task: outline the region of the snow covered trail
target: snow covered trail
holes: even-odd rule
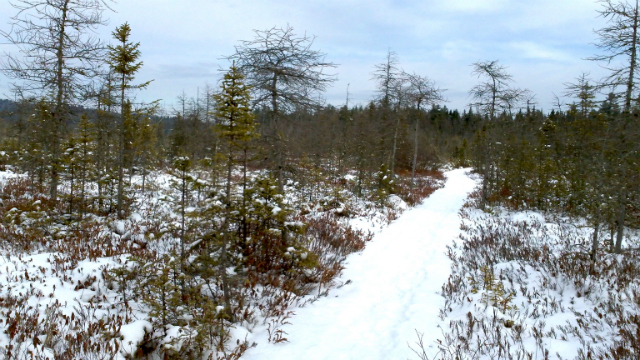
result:
[[[258,346],[248,351],[243,358],[249,360],[310,360],[395,359],[404,360],[417,358],[406,345],[417,340],[415,329],[425,333],[425,344],[430,345],[440,336],[438,313],[444,299],[437,293],[448,278],[451,264],[445,254],[446,248],[459,233],[460,220],[457,214],[468,194],[475,187],[475,181],[469,178],[463,169],[446,172],[447,180],[445,187],[436,191],[420,205],[407,211],[397,220],[374,237],[363,252],[350,256],[341,279],[352,282],[339,289],[330,290],[329,296],[303,308],[296,309],[296,315],[291,318],[292,325],[283,326],[289,343],[268,344],[264,332],[252,334],[248,340],[259,342]]]

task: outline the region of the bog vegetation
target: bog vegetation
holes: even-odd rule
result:
[[[470,89],[471,107],[462,111],[446,109],[444,93],[426,75],[405,73],[393,51],[372,70],[378,93],[367,105],[333,107],[318,100],[335,79],[323,52],[313,49],[313,38],[297,35],[292,27],[256,31],[254,39],[240,42],[219,87],[206,86],[203,95],[194,98],[182,93],[175,113],[159,115],[156,103],[140,104],[132,99],[153,80],[135,78],[143,64],[134,30],[126,23],[114,28],[111,47],[94,37],[91,28],[106,25],[101,17],[110,5],[102,0],[15,1],[14,32],[3,34],[22,54],[2,57],[3,71],[13,79],[18,101],[1,101],[0,162],[3,178],[0,205],[0,250],[2,257],[0,291],[0,353],[7,359],[215,358],[237,360],[250,345],[237,330],[263,324],[268,327],[270,342],[285,342],[291,306],[321,298],[333,286],[348,254],[362,250],[372,235],[349,225],[350,218],[365,218],[382,223],[396,218],[401,201],[413,206],[443,184],[439,169],[446,165],[472,167],[484,180],[469,207],[483,210],[484,221],[466,210],[462,246],[450,252],[454,266],[451,281],[442,288],[447,304],[441,317],[472,300],[494,310],[492,317],[471,311],[444,331],[440,349],[442,358],[532,358],[550,351],[542,339],[580,339],[582,357],[628,359],[639,357],[636,230],[639,226],[640,104],[636,81],[638,3],[603,1],[602,14],[611,24],[598,33],[603,54],[593,58],[621,64],[602,82],[581,73],[565,90],[574,101],[545,113],[537,109],[533,93],[513,86],[513,78],[499,61],[478,61],[472,65],[479,84]],[[547,326],[531,320],[565,306],[542,294],[542,289],[553,291],[570,283],[578,298],[615,291],[616,296],[588,302],[595,305],[577,327]],[[541,235],[545,224],[499,222],[500,209],[540,211],[576,220],[586,230],[569,236]],[[529,266],[550,280],[532,290],[522,283]],[[536,338],[535,348],[519,345],[525,331]],[[516,309],[524,296],[530,304],[524,314]],[[613,341],[591,342],[589,336],[606,336]]]

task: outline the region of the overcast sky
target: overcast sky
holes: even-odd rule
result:
[[[348,83],[351,102],[365,104],[374,97],[375,84],[370,78],[375,65],[384,61],[389,49],[397,53],[402,69],[431,77],[445,92],[448,107],[462,109],[469,103],[468,91],[479,80],[471,75],[471,63],[481,60],[499,60],[514,77],[514,86],[533,90],[540,107],[549,110],[552,106],[554,93],[561,95],[565,92],[563,83],[571,82],[583,72],[590,71],[593,78],[599,79],[606,73],[599,65],[583,59],[598,53],[594,31],[605,23],[597,14],[600,5],[594,0],[344,0],[121,0],[111,5],[116,12],[106,14],[111,23],[100,32],[104,39],[109,39],[111,30],[126,21],[131,25],[133,41],[140,41],[144,66],[137,78],[141,81],[155,79],[149,87],[138,94],[138,99],[148,101],[158,99],[170,110],[181,92],[193,98],[206,83],[216,86],[221,69],[230,66],[223,58],[233,53],[240,40],[251,40],[254,36],[253,30],[291,25],[297,33],[317,36],[313,47],[327,54],[326,60],[339,64],[335,70],[339,79],[325,94],[326,101],[335,105],[344,105]],[[8,31],[8,22],[15,11],[6,0],[0,2],[0,28]],[[0,97],[10,97],[8,80],[0,75]],[[0,45],[0,49],[7,51],[9,45]]]

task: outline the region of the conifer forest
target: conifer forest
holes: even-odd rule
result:
[[[169,112],[160,101],[141,101],[154,80],[141,75],[148,64],[135,23],[114,24],[107,19],[120,5],[109,0],[10,0],[12,12],[9,24],[0,24],[0,36],[13,50],[0,53],[0,69],[11,89],[0,98],[0,358],[9,360],[138,359],[413,359],[417,360],[552,359],[640,359],[640,191],[640,5],[638,0],[600,0],[595,14],[604,25],[593,30],[593,55],[583,61],[598,64],[607,76],[599,77],[577,70],[556,93],[554,105],[538,103],[536,93],[518,85],[508,63],[498,59],[471,59],[460,76],[473,78],[474,85],[465,89],[444,89],[431,72],[404,71],[401,54],[389,49],[369,71],[373,94],[366,102],[350,101],[349,89],[341,105],[325,101],[325,94],[339,79],[338,67],[303,27],[285,24],[253,30],[252,37],[236,40],[233,51],[219,55],[225,65],[211,85],[203,83],[197,94],[167,93],[177,103]],[[461,109],[448,107],[448,93],[465,91],[466,103]],[[96,29],[109,29],[110,38],[100,38]]]

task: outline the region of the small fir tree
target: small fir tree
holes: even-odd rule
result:
[[[146,88],[151,81],[139,84],[132,84],[136,73],[139,71],[143,64],[139,59],[141,55],[139,48],[140,43],[134,43],[130,41],[131,29],[127,22],[116,29],[112,34],[119,44],[115,46],[109,46],[109,56],[108,61],[113,73],[117,80],[114,86],[119,93],[121,111],[120,122],[120,147],[118,167],[117,214],[119,218],[123,218],[124,190],[124,175],[125,159],[127,156],[127,147],[126,135],[128,115],[131,116],[131,103],[127,97],[127,91]]]

